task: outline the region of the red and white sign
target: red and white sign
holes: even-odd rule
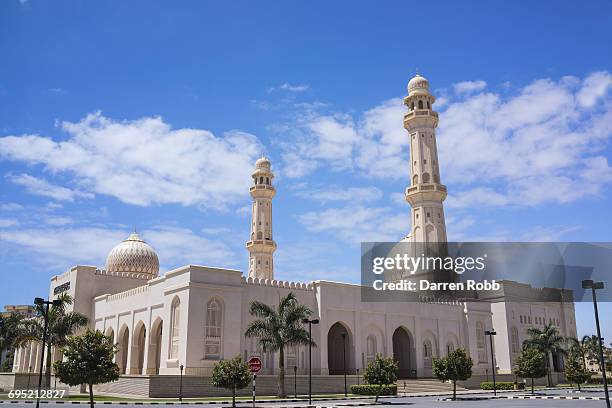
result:
[[[256,357],[251,357],[248,361],[248,363],[249,369],[251,373],[257,373],[261,370],[262,366],[262,364],[260,358]]]

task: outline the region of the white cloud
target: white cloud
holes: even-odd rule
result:
[[[582,106],[589,107],[593,106],[599,99],[603,97],[612,86],[612,75],[605,71],[600,71],[592,74],[583,81],[583,86],[577,94],[578,103]]]
[[[71,224],[74,222],[72,218],[68,217],[58,216],[51,216],[44,218],[45,225],[46,224],[52,226],[63,226]]]
[[[76,264],[86,264],[104,267],[107,254],[116,245],[125,239],[130,234],[127,230],[93,227],[54,227],[48,228],[20,228],[4,229],[0,231],[0,242],[5,249],[10,246],[15,249],[15,253],[60,272]],[[162,265],[161,274],[167,270],[191,263],[218,266],[232,266],[235,262],[236,256],[228,246],[220,239],[209,239],[186,228],[163,226],[152,227],[140,232],[141,237],[154,248]]]
[[[308,91],[311,87],[307,84],[291,84],[287,82],[284,83],[277,87],[273,87],[269,88],[268,92],[273,92],[278,89],[281,90],[289,92],[296,92],[296,93]]]
[[[37,195],[49,197],[61,201],[73,201],[77,198],[94,198],[93,194],[71,189],[53,184],[45,180],[26,174],[8,174],[7,179],[12,182],[25,188],[29,193]]]
[[[10,203],[4,203],[0,204],[0,211],[16,211],[20,210],[24,208],[23,206],[17,203],[12,203],[8,202]]]
[[[465,81],[454,84],[453,88],[456,94],[466,94],[481,91],[486,88],[486,82],[482,80],[478,80],[476,81]]]
[[[13,227],[19,225],[19,221],[17,219],[11,218],[0,218],[0,228],[4,228]]]
[[[368,207],[352,204],[345,207],[335,208],[317,212],[309,212],[299,216],[299,221],[311,232],[330,232],[342,240],[354,243],[374,241],[396,241],[406,236],[409,232],[410,217],[408,212],[400,214],[388,207]]]
[[[377,201],[383,197],[383,192],[379,189],[375,187],[355,187],[343,188],[339,186],[333,186],[323,189],[299,189],[296,194],[298,197],[310,199],[325,203],[332,201],[370,202]]]
[[[177,203],[184,205],[197,205],[208,208],[223,209],[228,205],[244,199],[248,191],[253,163],[261,151],[257,138],[250,134],[238,131],[229,132],[219,137],[206,130],[185,128],[174,129],[159,117],[147,117],[131,121],[116,121],[97,113],[88,115],[79,122],[62,122],[61,127],[70,136],[64,142],[37,135],[9,136],[0,138],[0,156],[6,159],[41,165],[55,174],[60,173],[73,179],[72,183],[89,192],[112,196],[128,204],[143,206],[154,204]]]
[[[612,134],[612,101],[609,97],[610,73],[596,72],[581,80],[574,77],[564,77],[557,81],[542,79],[534,81],[511,94],[486,92],[484,80],[456,84],[461,93],[448,99],[446,108],[441,112],[437,139],[440,158],[442,182],[451,185],[449,205],[456,208],[479,204],[494,206],[530,206],[550,202],[563,203],[575,201],[583,197],[599,195],[604,187],[612,181],[612,170],[603,151]],[[334,170],[356,171],[368,177],[384,179],[406,179],[409,166],[408,137],[401,123],[405,110],[400,98],[386,101],[356,117],[344,114],[318,114],[312,111],[300,117],[291,125],[286,124],[284,129],[291,129],[296,136],[282,146],[285,173],[291,177],[303,177],[320,167],[329,166]]]
[[[236,257],[234,252],[221,240],[217,236],[211,239],[197,234],[191,230],[186,228],[166,226],[158,226],[153,228],[144,230],[142,236],[157,252],[160,260],[160,264],[170,268],[175,268],[187,264],[196,264],[219,267],[220,266],[242,266],[236,263]]]

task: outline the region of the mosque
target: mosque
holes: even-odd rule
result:
[[[554,322],[564,336],[576,336],[574,302],[542,303],[530,300],[537,289],[517,282],[504,282],[504,291],[522,292],[521,302],[501,300],[493,304],[486,302],[445,302],[429,300],[407,303],[361,301],[360,285],[320,280],[301,282],[275,280],[274,270],[273,201],[276,192],[271,162],[263,157],[256,161],[252,177],[252,217],[246,249],[249,253],[248,274],[236,270],[196,265],[186,265],[160,275],[158,257],[155,251],[135,232],[109,252],[104,268],[78,265],[51,279],[50,297],[68,292],[74,299],[73,310],[88,316],[91,327],[111,336],[120,347],[115,359],[123,375],[120,381],[105,385],[104,391],[166,396],[163,388],[181,373],[190,378],[208,378],[216,362],[239,355],[244,357],[259,356],[263,363],[262,378],[268,375],[273,383],[278,367],[278,355],[261,351],[255,339],[245,338],[244,332],[252,318],[248,311],[250,302],[255,300],[275,305],[279,298],[293,292],[300,302],[311,308],[320,322],[311,328],[317,347],[313,349],[312,368],[320,383],[335,386],[346,370],[352,382],[376,355],[392,356],[399,364],[399,378],[432,378],[432,360],[460,347],[465,348],[474,361],[474,376],[482,379],[491,371],[491,355],[495,356],[494,364],[499,375],[509,374],[529,327],[542,327],[545,323]],[[417,74],[408,84],[408,94],[404,100],[407,110],[403,121],[410,143],[410,179],[404,195],[411,208],[411,230],[407,238],[416,242],[447,242],[443,202],[448,190],[441,182],[435,131],[438,124],[438,113],[432,109],[436,98],[430,93],[428,80]],[[32,343],[19,348],[15,354],[14,373],[38,371],[40,345]],[[294,374],[304,377],[308,369],[308,351],[306,347],[295,347],[285,351],[288,380]],[[484,330],[496,329],[492,353]],[[553,366],[557,372],[562,368],[562,359],[554,357]],[[62,359],[60,350],[53,350],[53,360]]]

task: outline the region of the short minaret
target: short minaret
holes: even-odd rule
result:
[[[274,176],[271,170],[271,163],[267,158],[263,157],[256,161],[255,168],[252,177],[254,181],[254,185],[250,188],[250,193],[253,198],[252,209],[252,219],[250,240],[245,244],[249,252],[249,269],[248,276],[253,278],[274,279],[273,258],[273,254],[276,249],[276,244],[273,239],[272,230],[272,199],[275,195],[276,191],[272,184]]]
[[[404,127],[409,132],[410,144],[410,163],[411,185],[406,188],[405,195],[406,201],[412,206],[412,213],[411,232],[408,238],[413,242],[434,243],[442,243],[447,241],[443,203],[447,193],[446,186],[441,184],[435,130],[438,124],[438,113],[431,109],[436,98],[429,91],[429,82],[418,74],[408,82],[408,96],[403,99],[409,111],[404,115]]]

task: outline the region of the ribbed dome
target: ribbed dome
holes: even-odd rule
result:
[[[427,79],[418,74],[409,81],[407,89],[409,95],[419,92],[420,93],[429,93],[429,83]]]
[[[269,170],[271,168],[271,164],[269,159],[267,157],[263,156],[257,160],[255,164],[255,167]]]
[[[136,232],[133,232],[127,239],[116,246],[110,251],[107,257],[105,270],[109,273],[130,273],[145,274],[153,278],[157,277],[159,273],[159,261],[156,253],[153,248],[140,238]]]

